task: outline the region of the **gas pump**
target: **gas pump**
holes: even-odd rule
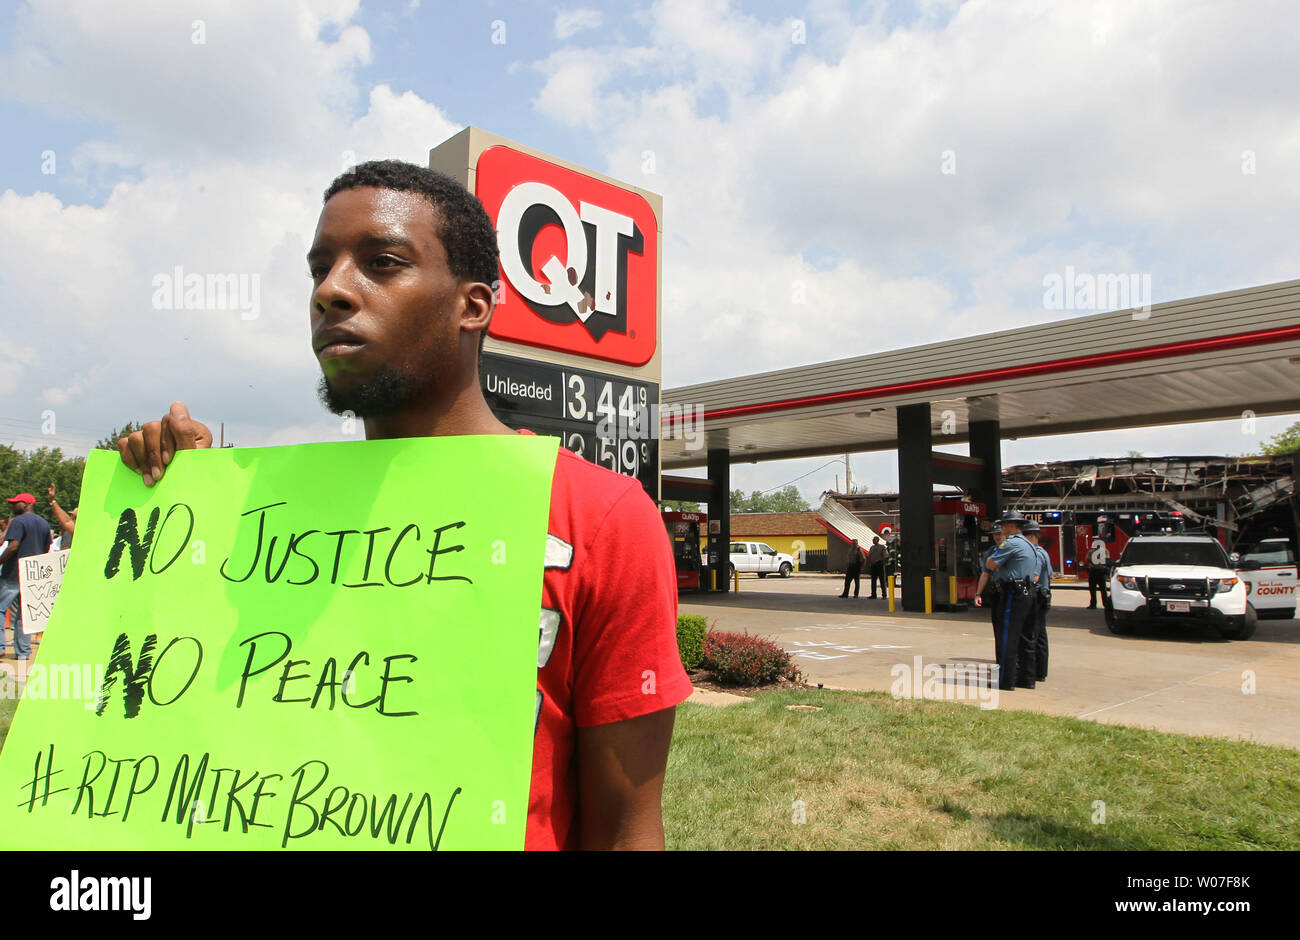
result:
[[[935,542],[936,550],[933,595],[935,606],[958,610],[973,602],[979,577],[980,522],[986,516],[986,508],[984,504],[968,500],[936,498],[934,505]]]
[[[707,514],[700,512],[664,511],[663,516],[672,545],[677,575],[677,586],[679,591],[697,591],[703,589],[706,583],[700,549],[701,538],[707,534]]]

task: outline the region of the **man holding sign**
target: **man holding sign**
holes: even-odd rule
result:
[[[19,559],[44,554],[50,550],[52,535],[48,523],[32,510],[36,499],[29,493],[21,493],[7,499],[8,506],[15,514],[5,532],[6,546],[0,558],[0,617],[7,609],[14,634],[15,659],[27,659],[31,654],[31,644],[23,629],[19,579]],[[0,631],[0,655],[5,645],[3,633]]]
[[[541,602],[533,759],[525,847],[530,848],[663,848],[661,793],[676,705],[691,693],[676,645],[676,581],[671,549],[656,508],[636,480],[602,469],[560,448],[553,472]],[[493,310],[493,282],[499,278],[496,232],[478,200],[452,179],[412,164],[382,161],[360,164],[342,175],[328,188],[308,262],[313,285],[310,301],[311,342],[323,374],[319,392],[329,410],[362,417],[368,440],[516,433],[494,417],[481,392],[477,359]],[[166,416],[119,440],[122,460],[150,486],[157,484],[180,450],[211,447],[212,433],[176,401]],[[625,576],[628,557],[641,558],[636,578]],[[510,468],[501,467],[499,478],[510,483]]]

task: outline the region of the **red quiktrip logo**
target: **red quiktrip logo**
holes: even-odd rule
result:
[[[657,223],[652,207],[640,195],[503,146],[493,146],[480,154],[476,169],[476,193],[497,228],[503,278],[488,334],[499,339],[632,365],[643,365],[653,357],[657,342]]]

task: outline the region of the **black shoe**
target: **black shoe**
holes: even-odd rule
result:
[[[1095,604],[1091,604],[1085,609],[1097,609]]]

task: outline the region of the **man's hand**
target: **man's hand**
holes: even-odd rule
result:
[[[974,598],[974,605],[978,607],[983,607],[983,599],[980,594],[976,594]]]
[[[146,486],[153,486],[162,476],[177,450],[205,448],[211,447],[213,439],[211,432],[207,426],[192,419],[184,402],[177,401],[172,403],[169,413],[159,421],[146,423],[142,428],[119,440],[118,444],[123,463],[133,470],[141,474]]]
[[[54,483],[51,483],[48,488],[47,495],[47,501],[51,504],[56,503],[56,488]]]

